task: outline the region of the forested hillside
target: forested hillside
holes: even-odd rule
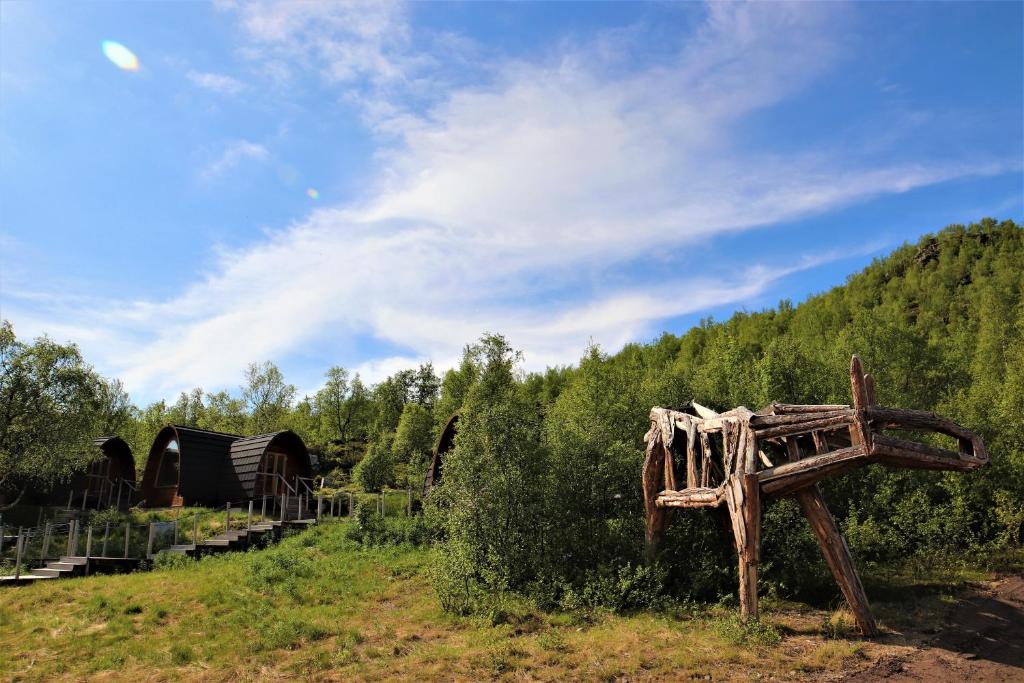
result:
[[[1012,222],[983,221],[969,226],[951,226],[877,260],[844,284],[795,306],[786,301],[767,311],[737,313],[724,322],[707,321],[683,334],[627,346],[613,355],[587,348],[577,366],[529,374],[518,369],[519,355],[501,335],[489,334],[467,347],[461,364],[439,378],[430,364],[400,372],[371,387],[342,367],[328,369],[324,388],[302,399],[271,362],[250,365],[239,393],[190,391],[174,402],[133,408],[119,383],[99,378],[71,346],[16,340],[10,325],[3,326],[3,399],[9,408],[0,429],[0,494],[11,500],[21,491],[67,475],[81,459],[85,443],[98,432],[117,432],[129,440],[141,464],[160,425],[174,423],[243,434],[290,428],[319,450],[334,480],[370,491],[390,486],[420,488],[432,445],[450,415],[461,412],[456,448],[447,459],[442,483],[404,537],[438,544],[433,577],[444,606],[458,612],[485,609],[507,591],[529,594],[543,604],[644,606],[666,591],[679,597],[714,598],[733,590],[732,543],[713,517],[696,511],[676,515],[661,562],[644,563],[640,468],[651,406],[680,407],[692,399],[719,410],[741,405],[756,409],[770,402],[848,403],[848,358],[857,352],[875,378],[879,404],[937,411],[984,435],[992,464],[970,476],[869,467],[826,482],[823,493],[861,564],[914,561],[985,561],[1003,548],[1020,546],[1024,513],[1024,230]],[[804,521],[792,501],[780,501],[766,509],[763,582],[785,596],[835,591]]]
[[[755,409],[771,401],[802,403],[849,403],[848,362],[858,352],[876,379],[879,403],[940,412],[982,433],[990,449],[992,465],[971,476],[869,467],[827,482],[823,492],[860,562],[953,561],[1020,544],[1024,509],[1024,310],[1024,231],[1014,223],[986,220],[970,226],[951,226],[878,260],[843,285],[794,307],[786,301],[770,311],[737,314],[721,324],[709,320],[680,337],[666,334],[651,344],[632,344],[610,357],[590,348],[576,369],[514,381],[514,354],[497,340],[485,340],[490,352],[478,386],[469,392],[457,440],[437,502],[445,532],[440,591],[456,609],[469,609],[495,589],[513,588],[561,602],[644,603],[662,584],[661,570],[670,572],[665,585],[681,596],[710,597],[729,590],[732,547],[711,516],[693,512],[676,515],[662,570],[642,566],[640,476],[642,440],[651,406],[681,406],[691,398],[720,410],[743,404]],[[792,500],[770,505],[765,518],[765,581],[785,595],[833,590],[810,533]]]

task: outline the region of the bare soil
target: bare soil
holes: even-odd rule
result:
[[[962,594],[937,633],[913,633],[889,634],[875,641],[864,653],[873,661],[867,668],[844,675],[841,680],[861,683],[918,681],[997,682],[1024,682],[1024,576],[1008,576],[981,587],[972,588]]]

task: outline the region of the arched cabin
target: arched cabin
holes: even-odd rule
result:
[[[313,475],[311,457],[302,439],[291,430],[241,438],[231,444],[231,459],[235,478],[229,482],[228,490],[235,496],[245,499],[253,499],[265,496],[274,497],[282,495],[286,490],[290,494],[300,492],[299,479],[310,479]]]
[[[240,502],[264,496],[278,496],[296,493],[299,488],[298,479],[311,477],[310,457],[304,443],[294,432],[284,431],[248,437],[174,425],[169,425],[159,432],[150,451],[142,484],[141,495],[148,507],[195,505],[217,506],[229,502]]]
[[[136,488],[136,472],[133,454],[129,445],[119,436],[101,436],[93,440],[98,456],[91,460],[85,468],[76,474],[67,483],[56,486],[48,496],[50,503],[56,505],[83,506],[92,508],[128,506],[137,501]]]
[[[424,497],[428,494],[431,488],[442,480],[444,458],[454,447],[454,442],[459,416],[457,412],[449,419],[441,433],[435,446],[431,462],[425,477],[424,490]]]

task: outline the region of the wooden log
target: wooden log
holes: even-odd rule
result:
[[[879,435],[875,435],[872,456],[879,463],[887,466],[920,469],[958,471],[966,472],[979,468],[987,462],[950,451],[906,440]]]
[[[701,478],[701,487],[706,487],[710,486],[711,456],[712,452],[709,437],[706,433],[700,431],[699,435],[702,451]]]
[[[745,473],[754,475],[757,471],[758,457],[757,440],[755,431],[749,427],[749,421],[744,421],[742,428],[741,446],[744,452],[745,466]]]
[[[851,390],[853,406],[857,413],[850,428],[851,441],[853,445],[864,445],[870,452],[871,444],[871,437],[865,412],[870,405],[869,395],[860,359],[854,354],[851,358],[849,373],[851,384]]]
[[[664,459],[666,450],[663,446],[660,427],[653,422],[648,437],[647,450],[642,472],[642,484],[645,508],[645,518],[646,552],[649,561],[654,559],[670,520],[670,509],[657,507],[658,494],[664,487]]]
[[[734,422],[725,422],[722,427],[723,461],[723,467],[726,477],[730,476],[734,472],[735,462],[735,447]]]
[[[771,404],[774,414],[802,413],[815,412],[831,412],[850,408],[852,406],[839,404],[817,405],[791,404]]]
[[[732,525],[739,563],[739,591],[741,614],[741,619],[745,621],[758,618],[757,574],[760,551],[760,530],[761,506],[758,481],[756,475],[748,474],[731,476],[726,485],[726,499]]]
[[[696,457],[697,459],[696,446],[696,430],[691,427],[687,430],[687,488],[691,489],[698,486]]]
[[[866,417],[875,429],[891,429],[896,428],[934,431],[957,439],[960,456],[975,458],[983,463],[988,462],[989,457],[982,438],[973,432],[948,419],[927,411],[911,410],[872,407],[866,411]]]
[[[864,377],[865,386],[868,404],[868,406],[874,406],[876,402],[875,386],[873,376],[868,373]]]
[[[674,463],[673,454],[671,448],[666,445],[662,445],[664,453],[663,461],[664,465],[664,474],[665,488],[675,490],[678,488],[676,484],[674,472]]]
[[[843,413],[811,420],[762,428],[754,428],[757,437],[762,439],[802,434],[824,429],[856,424],[856,415],[852,410],[848,413]]]
[[[820,411],[779,415],[756,415],[751,418],[750,425],[759,431],[776,426],[798,424],[804,422],[814,421],[836,417],[853,417],[857,411],[849,408],[839,410],[829,411]]]
[[[796,491],[795,496],[816,537],[823,556],[834,578],[854,615],[855,620],[862,635],[869,637],[874,635],[877,629],[867,597],[849,549],[825,503],[819,488],[815,485]],[[800,459],[799,448],[795,439],[788,439],[787,444],[787,454],[790,461],[794,462]]]
[[[796,462],[788,463],[757,472],[761,484],[761,490],[764,495],[781,496],[814,484],[826,477],[840,473],[869,462],[865,449],[860,445],[802,459]]]
[[[680,491],[661,491],[656,500],[656,504],[660,507],[717,507],[722,503],[724,496],[723,486],[716,489],[710,488],[697,488]]]

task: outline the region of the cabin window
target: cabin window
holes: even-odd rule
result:
[[[180,455],[178,444],[176,440],[172,439],[165,448],[160,461],[160,466],[158,472],[156,485],[159,487],[172,487],[177,486],[179,479]]]

